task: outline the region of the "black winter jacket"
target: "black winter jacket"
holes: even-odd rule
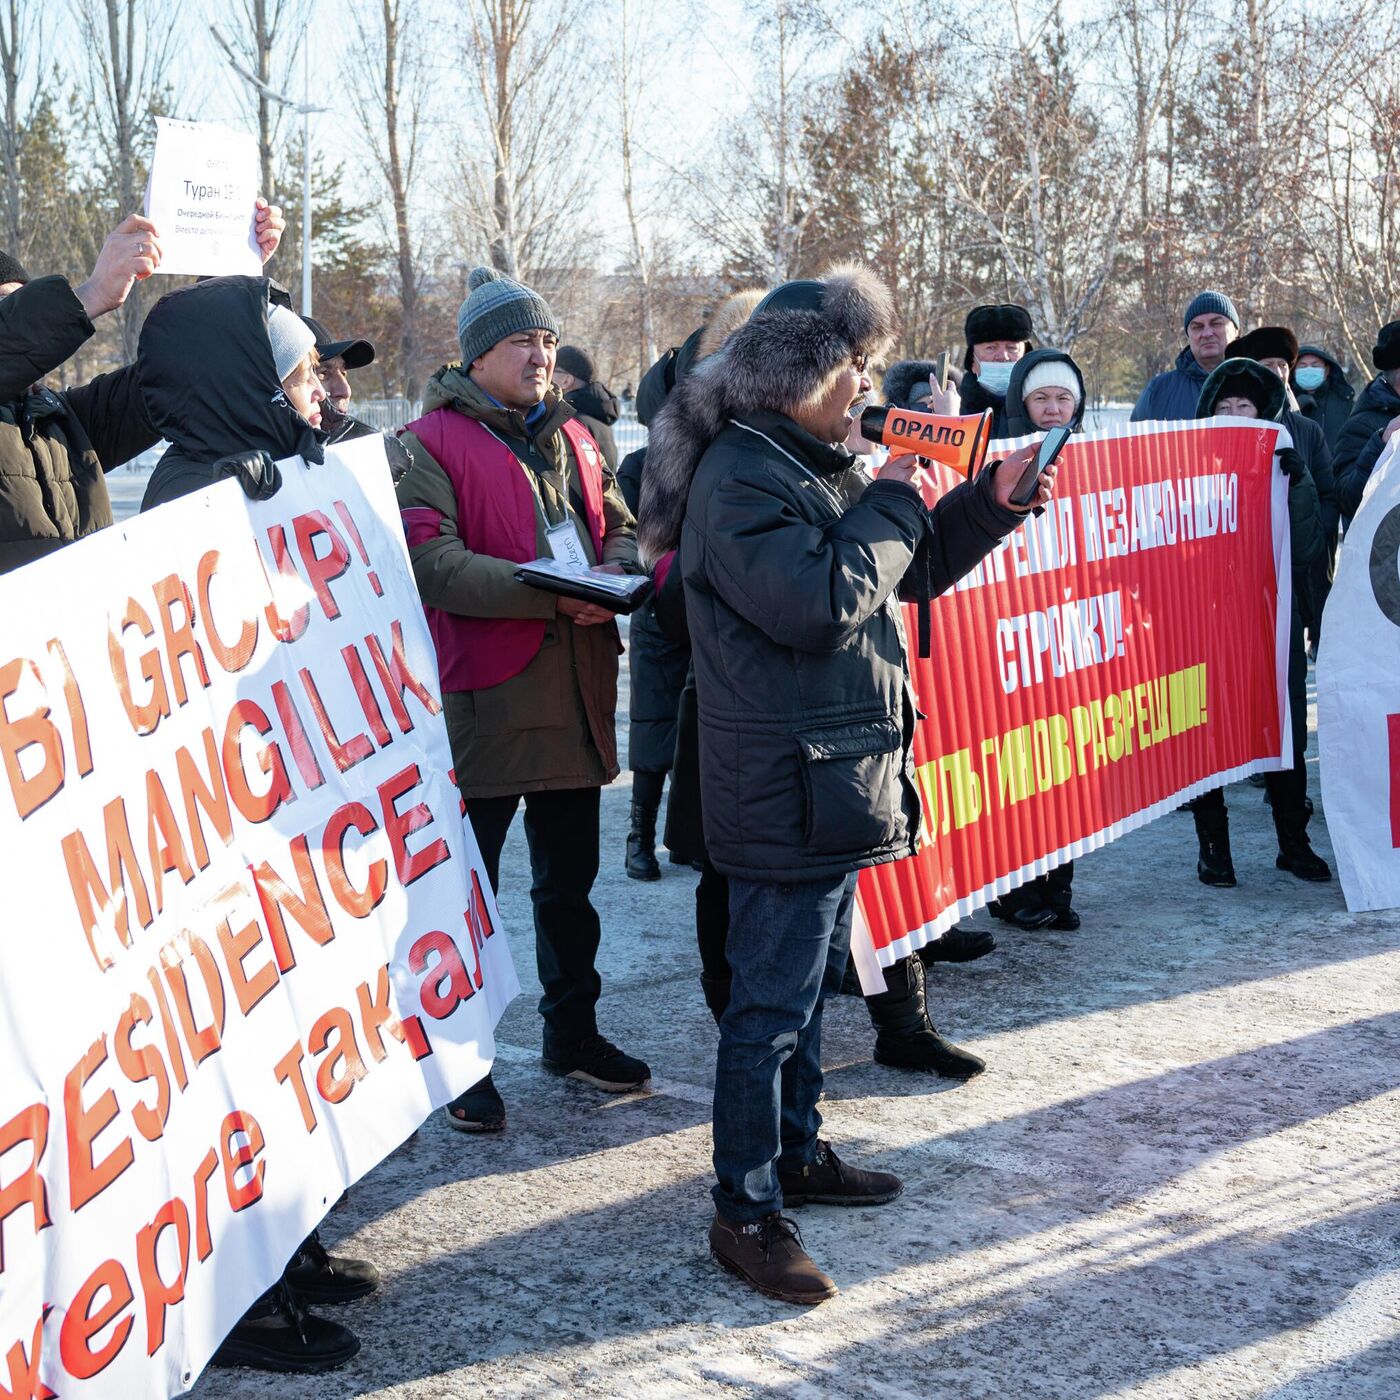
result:
[[[911,485],[870,480],[844,449],[826,446],[775,412],[733,418],[703,452],[690,487],[679,552],[697,684],[705,839],[711,862],[726,875],[779,882],[831,877],[912,854],[921,814],[911,755],[915,716],[895,589],[918,580],[941,592],[969,570],[1024,518],[995,504],[990,470],[953,490],[929,512]]]
[[[1312,354],[1326,361],[1328,368],[1327,376],[1320,388],[1312,392],[1299,388],[1296,381],[1296,369],[1291,383],[1302,413],[1321,428],[1329,449],[1334,449],[1340,432],[1353,409],[1355,392],[1347,381],[1342,366],[1324,349],[1315,345],[1302,345],[1299,354]]]
[[[958,387],[962,414],[979,414],[989,408],[993,413],[991,439],[999,439],[1011,436],[1006,429],[1006,409],[1007,399],[993,394],[983,387],[974,372],[969,370],[964,373]]]
[[[111,506],[104,475],[160,440],[141,406],[136,371],[131,366],[97,377],[88,384],[58,393],[34,385],[63,364],[95,331],[83,307],[63,276],[48,276],[28,283],[0,301],[0,572],[8,572],[112,523]]]
[[[299,455],[314,463],[322,463],[324,438],[292,407],[281,387],[267,331],[268,303],[291,305],[285,291],[267,279],[235,276],[209,279],[166,295],[149,313],[139,339],[138,358],[143,400],[153,425],[172,444],[155,469],[142,502],[143,512],[218,481],[218,460],[251,449],[266,450],[276,460]]]
[[[612,427],[620,415],[620,407],[616,398],[602,382],[594,381],[565,395],[566,399],[598,444],[610,471],[615,473],[618,465],[617,450]]]
[[[1400,397],[1383,374],[1373,379],[1362,392],[1338,437],[1333,452],[1333,465],[1337,483],[1337,497],[1343,519],[1349,522],[1358,507],[1373,468],[1385,445],[1381,433],[1391,419],[1400,414]]]

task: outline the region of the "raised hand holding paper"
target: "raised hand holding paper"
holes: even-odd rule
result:
[[[160,231],[162,254],[158,272],[189,275],[259,275],[263,266],[255,229],[258,170],[257,146],[254,137],[216,124],[178,121],[157,116],[157,140],[147,187],[146,214]]]

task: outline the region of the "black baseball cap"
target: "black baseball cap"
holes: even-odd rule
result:
[[[303,316],[302,319],[315,335],[315,347],[322,360],[338,357],[342,358],[346,369],[356,369],[367,365],[375,360],[375,349],[371,342],[363,339],[334,340],[322,323],[310,316]]]

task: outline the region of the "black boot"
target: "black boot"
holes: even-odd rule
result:
[[[979,1057],[954,1045],[939,1035],[927,1013],[925,965],[917,956],[905,957],[885,971],[886,992],[866,997],[866,1004],[877,1033],[873,1059],[888,1066],[929,1071],[948,1078],[968,1079],[985,1070],[985,1062]]]
[[[305,1303],[334,1305],[358,1299],[372,1292],[379,1286],[379,1271],[370,1262],[329,1254],[321,1242],[318,1231],[314,1230],[303,1242],[284,1271],[284,1280],[291,1285],[298,1297]]]
[[[720,1021],[729,1002],[732,982],[732,977],[721,977],[702,972],[700,979],[704,999],[717,1025]]]
[[[1326,882],[1332,879],[1331,867],[1312,849],[1306,830],[1310,813],[1306,792],[1306,778],[1303,770],[1296,769],[1269,775],[1271,806],[1279,847],[1276,866],[1302,880],[1312,882]]]
[[[625,871],[630,879],[652,882],[662,878],[655,852],[656,823],[665,777],[664,773],[635,772],[633,783],[633,794],[630,813],[630,828],[626,841]]]
[[[1222,804],[1203,810],[1197,806],[1192,808],[1199,846],[1197,871],[1199,880],[1206,885],[1216,887],[1235,887],[1237,883],[1229,842],[1228,810]]]
[[[307,1312],[284,1281],[279,1281],[253,1304],[238,1321],[209,1360],[214,1367],[241,1367],[285,1373],[319,1373],[338,1367],[356,1355],[361,1345],[353,1332],[339,1324]]]

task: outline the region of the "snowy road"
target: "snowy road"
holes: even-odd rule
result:
[[[1238,890],[1210,890],[1195,881],[1191,820],[1174,814],[1082,862],[1075,895],[1085,923],[1077,935],[999,932],[995,954],[932,979],[939,1025],[987,1058],[990,1071],[963,1087],[875,1066],[864,1006],[844,998],[827,1014],[827,1132],[854,1159],[900,1172],[908,1186],[897,1205],[856,1212],[808,1207],[798,1213],[808,1247],[843,1288],[839,1298],[806,1313],[758,1298],[708,1260],[709,1105],[714,1033],[697,988],[689,872],[668,868],[660,885],[630,883],[620,869],[628,797],[625,780],[604,793],[604,1031],[654,1066],[653,1093],[610,1099],[541,1072],[524,843],[517,823],[506,851],[502,905],[525,992],[502,1021],[499,1074],[510,1125],[498,1139],[461,1138],[436,1117],[358,1187],[324,1232],[384,1271],[382,1291],[340,1314],[363,1338],[362,1354],[341,1373],[306,1379],[210,1372],[194,1394],[215,1397],[699,1396],[1142,1397],[1393,1397],[1400,1392],[1400,917],[1346,915],[1337,885],[1306,886],[1273,869],[1272,829],[1256,788],[1231,789]]]

